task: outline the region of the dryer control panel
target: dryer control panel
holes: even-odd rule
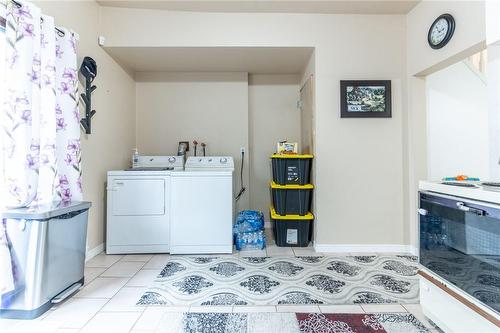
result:
[[[172,168],[169,170],[183,170],[184,166],[184,161],[182,156],[138,156],[138,160],[136,166],[133,168],[140,168],[144,169],[153,168]]]

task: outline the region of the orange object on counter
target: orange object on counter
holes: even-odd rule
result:
[[[456,180],[461,181],[467,180],[469,177],[465,175],[457,175],[456,178]]]

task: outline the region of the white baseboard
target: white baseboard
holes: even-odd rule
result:
[[[88,261],[99,254],[104,251],[105,245],[104,247],[104,243],[101,244],[91,249],[88,249],[86,253],[85,261],[87,262]]]
[[[327,253],[331,252],[336,253],[410,253],[416,255],[418,251],[414,247],[409,245],[389,244],[321,244],[315,243],[314,248],[316,252],[320,252]]]
[[[416,247],[409,245],[387,244],[322,244],[314,243],[314,248],[316,252],[329,253],[409,253],[413,255],[418,255],[418,250]],[[86,262],[104,251],[105,247],[104,243],[86,251]]]
[[[418,248],[414,246],[410,245],[390,244],[319,244],[313,241],[315,252],[332,253],[399,253],[409,253],[413,255],[418,256]],[[264,226],[267,230],[272,228],[272,222],[266,220]]]

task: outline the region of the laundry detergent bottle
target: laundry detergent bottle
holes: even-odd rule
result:
[[[138,148],[134,148],[132,158],[132,166],[133,168],[137,167],[138,162],[139,158]]]

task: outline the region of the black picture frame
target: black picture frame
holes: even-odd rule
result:
[[[341,118],[392,118],[392,107],[391,80],[340,80],[340,96]],[[351,109],[357,105],[350,105],[348,101],[348,88],[350,91],[358,87],[375,87],[384,89],[383,96],[384,98],[383,111],[367,110],[361,110],[355,111]],[[360,109],[368,107],[365,105],[359,105]],[[380,95],[378,92],[377,96],[380,100]],[[381,106],[377,104],[376,108],[380,108]]]

